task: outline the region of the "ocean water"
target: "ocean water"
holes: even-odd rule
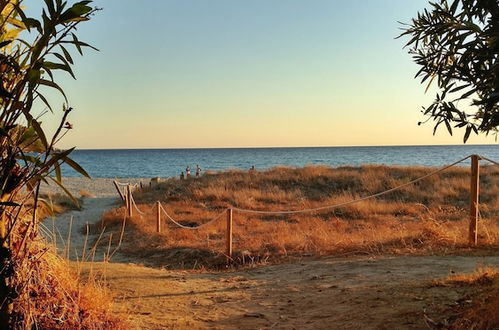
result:
[[[301,167],[307,165],[323,165],[334,166],[371,164],[432,166],[436,167],[452,163],[471,154],[478,154],[494,160],[499,161],[499,145],[455,145],[451,146],[380,146],[358,147],[311,147],[289,148],[227,148],[205,149],[124,149],[102,150],[75,150],[70,156],[76,161],[93,177],[99,178],[156,177],[176,177],[190,165],[193,174],[197,164],[204,171],[217,171],[229,169],[235,169],[248,170],[251,166],[255,166],[257,170],[280,166]],[[76,177],[80,175],[66,166],[63,170],[63,175],[69,177]],[[462,164],[467,167],[469,161]]]

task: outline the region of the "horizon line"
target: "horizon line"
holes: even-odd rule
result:
[[[476,143],[474,144],[415,144],[399,145],[395,144],[391,145],[335,145],[326,146],[328,145],[320,146],[254,146],[232,147],[151,147],[153,148],[147,147],[125,148],[124,147],[112,148],[80,148],[76,147],[75,150],[194,150],[227,149],[287,149],[310,148],[346,148],[379,147],[425,147],[464,146],[462,147],[471,146],[490,146],[499,145],[499,143],[495,144],[491,143]]]

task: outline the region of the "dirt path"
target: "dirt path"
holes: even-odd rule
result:
[[[467,288],[429,287],[429,280],[444,277],[453,272],[472,272],[477,265],[499,265],[499,257],[437,256],[403,256],[388,258],[339,259],[333,258],[262,267],[238,272],[207,273],[158,270],[130,264],[95,264],[93,269],[99,269],[106,275],[108,285],[116,294],[117,310],[129,315],[132,326],[137,329],[203,329],[208,328],[223,329],[427,329],[423,314],[437,321],[444,321],[446,308],[455,304],[466,292]]]

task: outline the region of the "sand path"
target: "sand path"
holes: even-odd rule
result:
[[[81,210],[76,210],[68,212],[54,218],[49,218],[44,221],[45,230],[41,233],[51,241],[55,241],[57,248],[59,254],[67,256],[68,237],[70,237],[69,242],[69,259],[74,261],[80,259],[82,255],[86,237],[85,232],[86,224],[96,223],[101,217],[102,213],[118,205],[119,201],[117,191],[113,184],[113,180],[135,184],[141,183],[148,184],[149,179],[139,178],[128,178],[120,179],[100,178],[96,179],[78,178],[64,178],[63,182],[66,188],[75,196],[79,196],[81,190],[85,191],[94,197],[84,197]],[[56,185],[42,185],[41,191],[45,193],[65,193]],[[92,235],[87,238],[87,248],[85,253],[87,256],[96,235]],[[102,260],[102,255],[103,251],[97,251],[96,256],[96,260]]]
[[[45,225],[50,232],[56,232],[52,236],[51,240],[55,239],[56,246],[59,254],[66,256],[69,249],[69,259],[75,261],[81,259],[85,243],[86,223],[91,224],[96,222],[100,219],[103,212],[117,205],[115,197],[99,197],[97,198],[84,198],[82,208],[82,210],[76,210],[65,213],[53,219],[50,218],[45,221]],[[88,255],[91,243],[95,240],[95,235],[89,235],[87,239],[87,246],[85,254]],[[68,245],[68,236],[69,238],[69,248]]]
[[[436,322],[443,322],[450,316],[448,307],[471,302],[461,298],[469,292],[470,288],[456,287],[433,287],[428,284],[430,280],[447,276],[452,272],[472,272],[477,265],[499,265],[499,257],[441,256],[401,256],[395,257],[345,259],[327,258],[296,263],[269,266],[234,272],[208,273],[162,270],[129,264],[96,264],[93,269],[100,269],[106,276],[107,285],[115,292],[117,311],[129,318],[133,329],[429,329],[425,323],[425,315]]]

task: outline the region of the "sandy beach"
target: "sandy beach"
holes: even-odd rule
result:
[[[109,197],[118,196],[113,181],[116,181],[122,183],[138,184],[149,185],[151,178],[91,178],[91,179],[80,177],[67,177],[62,179],[63,185],[76,197],[80,197],[80,191],[83,190],[96,197]],[[47,193],[65,193],[62,189],[53,182],[49,185],[42,183],[41,191]]]

